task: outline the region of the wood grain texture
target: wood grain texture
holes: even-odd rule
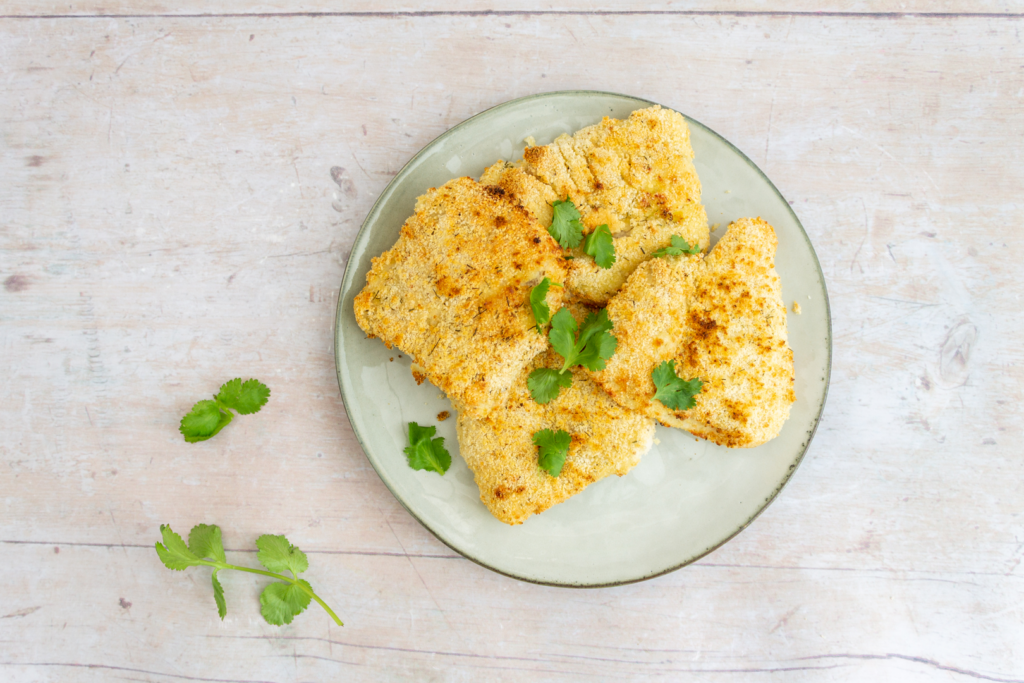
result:
[[[1022,388],[1020,190],[1024,183],[1024,58],[1019,17],[673,16],[451,16],[20,19],[0,20],[0,341],[5,379],[0,384],[0,545],[6,565],[0,623],[0,677],[13,681],[594,680],[856,681],[1024,681]],[[358,226],[389,179],[424,144],[465,117],[515,96],[574,87],[624,92],[670,105],[715,129],[753,158],[792,202],[817,250],[829,286],[834,326],[834,363],[829,403],[806,460],[777,501],[739,537],[694,566],[642,584],[580,592],[519,583],[480,568],[444,547],[403,510],[369,467],[345,417],[334,374],[332,340],[337,287]],[[151,550],[163,521],[182,531],[203,521],[222,525],[230,558],[248,564],[256,535],[282,532],[311,555],[309,579],[348,624],[341,630],[313,608],[286,628],[268,627],[258,615],[258,578],[224,575],[230,616],[218,621],[205,571],[171,573]],[[190,404],[238,375],[260,377],[273,388],[272,400],[259,415],[240,418],[212,442],[186,445],[175,428]],[[1017,11],[1019,5],[974,3],[990,11]]]
[[[897,17],[908,14],[943,15],[1007,15],[1024,13],[1024,4],[1019,0],[858,0],[850,2],[811,0],[786,0],[775,2],[764,0],[706,0],[684,3],[669,1],[636,3],[628,0],[607,0],[584,2],[569,0],[539,4],[530,0],[513,0],[503,3],[475,0],[454,5],[440,0],[413,2],[406,0],[318,0],[253,2],[241,0],[163,2],[128,0],[8,0],[0,12],[0,16],[45,16],[49,17],[126,15],[139,16],[302,14],[431,14],[454,15],[471,13],[504,14],[536,14],[567,13],[579,15],[593,15],[604,12],[631,14],[659,13],[680,15],[733,13],[770,15],[831,13],[838,14],[870,14]]]

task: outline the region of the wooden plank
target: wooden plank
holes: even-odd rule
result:
[[[789,13],[877,14],[899,16],[910,14],[946,15],[1004,15],[1024,13],[1024,3],[1017,0],[861,0],[855,3],[820,0],[791,0],[769,3],[758,0],[705,1],[687,3],[683,6],[675,2],[650,2],[640,5],[623,0],[604,0],[600,2],[582,2],[575,0],[541,4],[528,0],[515,0],[499,4],[477,0],[461,3],[454,9],[451,4],[437,0],[410,2],[406,0],[391,0],[372,2],[368,0],[306,0],[302,2],[223,0],[216,2],[189,0],[182,2],[139,2],[135,0],[42,0],[8,0],[0,12],[0,16],[104,16],[121,15],[140,16],[322,14],[441,14],[490,13],[501,15],[568,13],[591,15],[606,12],[640,15],[647,13],[684,15],[697,14],[730,14],[783,15]]]
[[[12,680],[209,679],[499,680],[698,679],[750,680],[754,673],[789,680],[1024,679],[1020,503],[1024,496],[1021,397],[1019,189],[1024,184],[1021,19],[756,16],[597,17],[255,17],[196,19],[9,20],[0,22],[0,131],[0,340],[6,380],[0,383],[0,528],[10,606],[0,616],[0,659]],[[793,203],[817,250],[830,288],[835,336],[833,383],[825,417],[805,462],[777,502],[745,532],[697,566],[646,583],[597,591],[567,591],[516,583],[454,556],[401,508],[369,467],[347,423],[333,374],[332,336],[336,289],[359,224],[391,176],[422,146],[456,122],[511,97],[572,87],[635,93],[678,109],[718,130],[760,165]],[[230,578],[231,617],[217,621],[204,575],[171,573],[151,550],[162,521],[182,531],[201,521],[219,523],[238,558],[260,532],[284,533],[313,556],[313,583],[349,623],[341,633],[312,611],[281,631],[260,622],[252,580]],[[275,392],[263,413],[239,419],[211,443],[184,445],[175,427],[190,405],[234,375],[261,377]],[[121,668],[57,667],[68,662]]]
[[[441,679],[538,680],[700,680],[711,673],[730,682],[773,676],[791,680],[864,680],[879,676],[908,681],[993,677],[1002,680],[1018,665],[1014,632],[991,627],[1022,616],[1017,587],[1000,576],[969,576],[951,584],[948,576],[699,565],[647,584],[585,591],[561,590],[510,581],[464,560],[311,554],[310,582],[348,623],[339,628],[314,604],[288,627],[267,626],[259,615],[258,595],[265,582],[260,578],[222,571],[229,616],[218,620],[206,569],[173,572],[162,567],[151,548],[109,548],[5,546],[4,556],[29,570],[14,587],[37,593],[9,601],[0,624],[0,637],[26,644],[0,665],[7,675],[41,674],[56,680],[105,680],[135,676],[154,681],[187,677],[241,681],[323,680],[336,677],[355,681]],[[230,561],[252,565],[252,553],[231,555]],[[88,604],[90,627],[84,628],[82,610]],[[103,576],[103,581],[83,582],[90,575]]]

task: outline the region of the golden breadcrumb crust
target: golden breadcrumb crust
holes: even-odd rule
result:
[[[655,428],[653,420],[619,406],[589,378],[586,370],[574,368],[572,387],[562,389],[558,397],[544,406],[536,403],[531,396],[526,383],[529,373],[539,366],[560,367],[562,358],[550,349],[535,358],[520,374],[508,395],[507,404],[487,417],[475,419],[459,413],[457,427],[460,451],[474,475],[482,501],[497,519],[513,526],[582,491],[589,484],[613,474],[621,476],[635,466],[652,445]],[[534,433],[543,429],[569,431],[572,441],[559,477],[553,477],[538,465],[538,449],[532,440]]]
[[[778,435],[795,399],[793,354],[787,343],[786,310],[773,260],[777,244],[774,229],[762,219],[744,219],[734,222],[709,255],[654,258],[639,267],[607,307],[619,345],[604,371],[592,374],[595,380],[623,406],[637,410],[669,426],[678,427],[718,444],[731,447],[755,447]],[[676,374],[683,379],[699,378],[705,382],[693,409],[675,412],[652,398],[656,390],[650,375],[662,361],[676,359]]]
[[[562,135],[549,145],[526,148],[523,161],[515,165],[499,162],[486,171],[480,182],[499,186],[516,198],[546,227],[552,218],[550,203],[570,197],[580,212],[585,235],[603,223],[608,225],[614,240],[616,260],[610,269],[602,269],[580,247],[576,248],[566,284],[569,291],[592,303],[603,304],[619,289],[633,270],[656,250],[669,244],[673,233],[706,250],[710,241],[705,211],[700,202],[702,189],[694,166],[688,126],[684,118],[676,112],[655,106],[633,112],[625,121],[605,117],[601,123],[582,129],[573,135]]]
[[[417,382],[428,379],[447,394],[462,415],[482,416],[504,403],[508,389],[526,364],[548,344],[535,329],[529,301],[530,289],[545,276],[562,283],[566,274],[560,248],[543,227],[499,188],[483,186],[469,178],[457,178],[418,198],[414,215],[407,220],[394,247],[372,261],[366,286],[354,300],[355,320],[369,337],[378,337],[390,348],[395,345],[411,357]],[[562,288],[551,287],[547,299],[553,313],[561,306]]]

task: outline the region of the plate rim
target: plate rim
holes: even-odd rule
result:
[[[468,554],[443,538],[419,517],[395,491],[369,455],[361,433],[351,416],[350,403],[342,381],[341,358],[341,326],[344,295],[354,276],[355,248],[349,253],[339,290],[334,322],[334,351],[337,380],[346,415],[364,455],[390,493],[417,522],[447,547],[462,557],[503,576],[538,585],[571,588],[602,588],[627,585],[656,578],[679,570],[702,559],[727,543],[744,530],[774,502],[802,463],[820,424],[830,388],[833,352],[833,335],[831,309],[826,280],[817,254],[807,232],[792,206],[762,169],[741,150],[719,133],[687,114],[645,98],[602,90],[571,89],[536,93],[512,99],[487,108],[461,121],[434,138],[418,150],[402,167],[380,193],[366,216],[352,243],[354,247],[368,230],[372,219],[376,219],[386,198],[412,165],[437,144],[478,118],[525,101],[554,97],[575,96],[612,96],[675,111],[684,117],[688,124],[697,125],[733,150],[758,173],[783,203],[797,226],[812,255],[824,295],[827,330],[827,347],[824,385],[819,408],[802,449],[783,478],[761,506],[734,531],[716,544],[673,566],[634,578],[595,583],[543,580],[520,575],[501,569]]]

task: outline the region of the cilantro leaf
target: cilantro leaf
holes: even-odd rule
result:
[[[423,441],[433,438],[436,433],[436,427],[432,426],[421,426],[414,422],[408,423],[408,436],[410,445],[414,445]]]
[[[236,410],[239,414],[246,415],[258,412],[268,401],[270,394],[270,390],[266,385],[255,379],[249,379],[244,382],[238,377],[222,385],[215,399],[223,406]]]
[[[411,421],[408,425],[409,446],[404,449],[411,469],[433,471],[443,476],[451,464],[451,457],[444,445],[444,437],[432,438],[436,432],[436,426],[422,427]]]
[[[594,372],[605,369],[607,360],[613,356],[617,348],[617,338],[606,331],[602,331],[589,338],[586,344],[577,356],[577,363]]]
[[[217,577],[218,569],[214,569],[211,575],[214,592],[214,596],[218,609],[218,613],[222,621],[226,616],[227,611],[223,588],[220,583]]]
[[[656,387],[654,398],[672,410],[689,410],[695,406],[696,402],[694,397],[702,390],[703,381],[697,378],[684,381],[675,374],[675,360],[661,362],[652,372],[652,379]]]
[[[578,327],[575,319],[570,311],[566,308],[562,308],[551,318],[551,327],[548,337],[553,348],[564,358],[568,358],[574,355],[575,340]]]
[[[548,228],[549,233],[564,249],[577,247],[582,239],[582,226],[579,212],[568,196],[562,201],[557,200],[552,204],[553,212],[553,219],[551,224]]]
[[[532,438],[533,443],[538,447],[538,462],[540,467],[554,477],[559,476],[564,464],[571,442],[571,436],[568,432],[561,430],[555,432],[549,429],[542,429],[534,434]]]
[[[608,317],[607,310],[603,309],[597,312],[590,312],[585,319],[581,328],[577,345],[582,348],[603,333],[613,330],[613,324]]]
[[[613,326],[605,310],[589,314],[585,320],[582,327],[578,327],[575,319],[567,308],[562,308],[552,318],[548,337],[553,349],[563,357],[563,366],[557,371],[551,368],[537,368],[528,376],[527,385],[535,402],[545,404],[557,397],[561,389],[571,386],[571,374],[567,370],[576,365],[582,365],[592,371],[602,370],[617,348],[617,340],[610,332]]]
[[[171,530],[170,525],[161,525],[160,529],[162,536],[163,544],[156,542],[156,552],[165,566],[173,570],[183,570],[191,566],[197,566],[202,564],[202,560],[189,550],[180,536]]]
[[[527,380],[527,385],[533,399],[540,404],[546,404],[558,396],[561,388],[568,388],[572,382],[572,373],[562,373],[552,368],[540,367],[531,372]]]
[[[276,581],[266,586],[260,596],[261,613],[267,622],[274,625],[290,624],[294,617],[306,609],[310,603],[312,590],[309,583],[300,579],[290,585]]]
[[[578,345],[584,345],[594,337],[613,328],[613,324],[608,317],[607,310],[603,309],[596,312],[589,312],[581,328],[578,341]]]
[[[552,340],[552,345],[565,359],[563,370],[576,365],[582,365],[593,371],[604,369],[605,365],[604,361],[612,357],[617,347],[617,339],[609,333],[614,324],[608,319],[607,310],[603,309],[596,313],[590,313],[584,321],[577,338],[570,348],[570,354],[562,353]]]
[[[544,277],[542,281],[532,288],[530,295],[530,303],[538,333],[542,333],[542,327],[549,322],[551,316],[550,312],[550,308],[546,301],[547,294],[552,283],[548,277]]]
[[[213,400],[208,399],[197,402],[180,422],[179,429],[186,442],[193,443],[206,440],[214,436],[233,420],[235,412],[245,415],[257,412],[267,403],[271,390],[255,378],[242,382],[239,377],[222,385]]]
[[[671,246],[664,247],[652,253],[652,258],[663,257],[667,255],[671,255],[676,256],[684,254],[695,255],[700,252],[700,248],[697,243],[691,247],[685,239],[678,235],[671,235]]]
[[[226,562],[225,554],[222,543],[221,532],[218,526],[214,525],[200,524],[193,527],[189,534],[188,543],[189,550],[197,557],[202,559],[209,558],[222,562]]]
[[[308,570],[308,560],[306,555],[296,547],[290,544],[284,535],[261,535],[256,541],[258,550],[257,560],[270,571],[277,572],[291,571],[294,575]]]
[[[200,524],[193,527],[189,535],[189,546],[167,525],[161,525],[162,543],[156,543],[156,550],[162,562],[170,569],[182,570],[190,566],[208,566],[212,568],[211,580],[219,616],[223,621],[227,612],[224,591],[218,577],[218,572],[227,569],[263,575],[279,580],[266,586],[260,597],[261,612],[268,623],[279,625],[290,623],[294,617],[306,609],[312,600],[317,601],[339,626],[344,625],[334,612],[313,590],[309,583],[297,576],[308,568],[308,560],[305,554],[281,535],[262,535],[256,540],[258,561],[269,571],[233,565],[226,562],[220,528],[215,525]],[[291,577],[280,572],[291,572]]]
[[[594,258],[597,265],[604,269],[610,269],[616,260],[615,250],[612,236],[608,225],[604,224],[599,226],[587,236],[584,245],[584,252],[588,255]]]
[[[186,442],[192,443],[209,439],[216,434],[233,419],[233,414],[229,411],[224,411],[215,400],[203,400],[196,403],[191,410],[181,420],[179,428]]]
[[[188,541],[189,550],[198,558],[211,558],[215,561],[226,564],[226,558],[222,543],[220,527],[214,525],[200,524],[193,527],[189,534]],[[217,576],[219,568],[214,568],[211,577],[218,614],[223,621],[227,612],[223,588]]]

